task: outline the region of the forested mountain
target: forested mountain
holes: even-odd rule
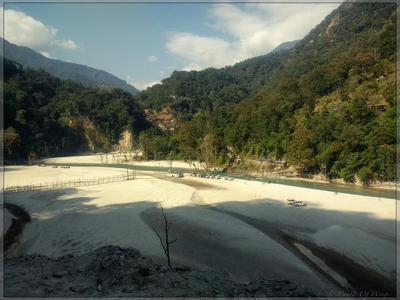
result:
[[[4,142],[4,156],[6,160],[17,158],[25,159],[32,157],[73,154],[79,151],[110,151],[113,145],[117,144],[121,135],[125,130],[137,137],[140,132],[150,127],[142,109],[133,99],[132,94],[121,89],[114,89],[106,90],[95,87],[86,87],[70,80],[62,80],[51,75],[42,69],[35,70],[28,67],[24,69],[18,62],[4,59]]]
[[[340,61],[344,58],[352,60],[355,51],[359,51],[358,44],[378,42],[377,47],[384,41],[372,41],[364,40],[365,36],[369,36],[371,31],[380,29],[388,19],[394,8],[394,4],[384,6],[379,3],[368,3],[346,2],[328,16],[292,49],[272,53],[243,61],[234,65],[219,69],[211,68],[200,71],[175,71],[170,77],[163,80],[160,84],[150,87],[135,96],[140,101],[144,107],[158,111],[167,107],[176,113],[177,118],[184,121],[192,118],[193,114],[201,110],[211,110],[215,107],[219,107],[232,103],[238,103],[254,95],[262,89],[269,89],[275,86],[281,77],[288,77],[299,78],[315,69],[316,67],[328,64],[334,61],[346,65],[349,61]],[[389,28],[388,34],[395,34],[395,25]],[[395,44],[385,46],[389,48]]]
[[[21,64],[24,67],[30,67],[34,69],[42,68],[43,69],[52,75],[62,79],[69,79],[80,83],[86,86],[98,87],[107,89],[112,88],[120,88],[134,94],[138,93],[138,90],[133,86],[111,74],[104,71],[95,69],[87,66],[48,58],[27,47],[18,46],[2,39],[4,46],[4,56],[10,60],[14,60]]]
[[[41,69],[24,68],[17,62],[5,60],[4,97],[5,118],[4,123],[5,158],[26,157],[32,154],[43,155],[64,154],[87,148],[97,151],[109,151],[124,131],[128,131],[138,138],[140,148],[147,159],[177,158],[189,161],[198,160],[208,167],[218,165],[229,168],[247,159],[267,158],[284,161],[299,171],[300,176],[309,176],[317,173],[324,174],[327,179],[342,178],[348,183],[360,179],[365,185],[375,181],[394,181],[396,177],[396,3],[365,3],[345,2],[291,49],[283,50],[254,58],[220,69],[211,68],[201,71],[176,71],[162,82],[133,96],[119,89],[103,90],[56,78]],[[162,125],[158,127],[148,123],[147,118],[155,120]],[[163,126],[160,116],[169,121],[169,126]]]
[[[161,84],[157,84],[148,88],[135,96],[142,106],[149,109],[158,111],[168,107],[175,113],[179,121],[186,121],[191,119],[195,113],[202,110],[211,111],[215,108],[224,106],[227,104],[238,103],[252,96],[262,89],[278,70],[283,67],[281,62],[288,53],[283,51],[250,59],[221,69],[211,68],[200,71],[174,71],[170,77],[162,80]]]
[[[358,178],[366,184],[374,180],[395,180],[396,173],[396,3],[345,2],[314,29],[293,48],[247,60],[230,67],[187,72],[177,71],[159,85],[149,88],[135,96],[146,108],[170,110],[181,124],[173,133],[145,132],[141,134],[142,141],[158,141],[152,144],[152,149],[158,145],[162,151],[147,152],[150,157],[155,153],[176,153],[188,160],[201,160],[209,163],[229,165],[231,159],[226,155],[228,150],[247,158],[267,157],[272,159],[285,160],[304,176],[321,172],[331,179],[342,178],[347,182],[353,182]]]
[[[278,52],[278,51],[291,49],[296,45],[299,40],[293,40],[295,41],[286,42],[279,45],[273,50],[270,52]]]

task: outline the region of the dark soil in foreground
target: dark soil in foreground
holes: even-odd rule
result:
[[[238,283],[230,279],[228,274],[224,271],[206,270],[197,270],[182,266],[168,268],[142,256],[138,250],[131,248],[123,248],[116,246],[106,246],[80,256],[67,255],[59,258],[51,258],[40,255],[32,255],[19,257],[6,262],[4,268],[4,297],[73,297],[77,298],[88,297],[322,297],[323,295],[317,293],[296,282],[292,282],[284,279],[258,279],[245,283]]]
[[[69,255],[53,258],[38,254],[14,257],[18,252],[18,248],[8,252],[14,254],[5,258],[4,269],[4,297],[72,297],[76,298],[91,297],[254,297],[324,297],[321,293],[312,290],[299,283],[280,278],[272,279],[257,279],[244,283],[235,282],[225,270],[199,270],[183,266],[174,266],[170,268],[164,265],[158,264],[143,256],[138,250],[131,248],[122,248],[118,246],[106,246],[79,256]],[[25,226],[30,220],[29,214],[17,206],[9,204],[4,204],[4,208],[8,209],[15,217],[11,226],[5,235],[5,241],[6,249],[10,250],[17,244]]]
[[[11,219],[12,223],[7,231],[4,236],[4,258],[7,259],[13,257],[17,253],[20,246],[20,239],[24,229],[27,224],[31,221],[30,216],[27,212],[18,206],[8,203],[4,203],[3,207],[13,214],[14,218]]]
[[[164,265],[158,264],[145,257],[137,249],[114,246],[106,246],[80,256],[68,255],[57,258],[51,258],[39,254],[35,254],[13,258],[8,253],[16,255],[19,247],[15,248],[26,224],[30,222],[30,215],[17,206],[5,203],[4,208],[9,210],[14,216],[11,226],[4,237],[5,252],[4,277],[4,297],[72,297],[76,298],[91,297],[277,297],[325,297],[334,296],[359,297],[368,292],[368,297],[395,297],[396,288],[394,282],[332,250],[321,248],[309,241],[300,241],[264,221],[249,218],[233,212],[224,212],[248,223],[266,234],[299,256],[295,248],[291,245],[292,241],[301,242],[328,265],[348,280],[354,290],[339,292],[334,295],[324,295],[298,283],[281,278],[270,279],[258,278],[245,283],[240,283],[232,279],[226,270],[201,270],[184,266],[174,266],[170,268]],[[301,257],[319,272],[318,267],[306,258]],[[212,211],[218,209],[209,207]],[[328,276],[328,280],[334,281]],[[328,275],[320,272],[324,276]]]

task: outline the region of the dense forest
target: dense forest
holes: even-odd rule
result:
[[[355,182],[356,176],[366,185],[375,180],[388,181],[396,178],[396,5],[392,3],[367,3],[345,2],[291,49],[247,60],[230,67],[187,72],[177,71],[159,85],[150,88],[135,96],[145,108],[158,111],[167,108],[173,113],[180,125],[173,133],[152,130],[142,133],[142,140],[153,141],[153,145],[158,145],[160,151],[149,151],[148,157],[156,157],[156,153],[178,153],[183,159],[204,161],[214,164],[229,166],[231,158],[228,152],[250,159],[265,158],[284,160],[298,169],[301,176],[323,172],[329,179],[342,178],[347,182]]]
[[[51,75],[42,69],[23,68],[20,64],[12,60],[4,59],[4,83],[3,87],[4,95],[4,159],[35,157],[47,157],[53,155],[65,155],[87,150],[108,152],[112,150],[112,145],[117,144],[122,132],[126,130],[137,136],[143,130],[148,129],[151,125],[146,119],[142,109],[133,99],[132,94],[121,89],[111,89],[107,90],[93,87],[87,87],[70,80],[62,80]]]
[[[345,2],[291,49],[274,52],[219,69],[211,68],[201,71],[176,71],[162,82],[133,96],[120,89],[101,90],[51,76],[42,69],[23,68],[19,63],[5,59],[4,67],[4,133],[5,159],[25,158],[31,155],[47,156],[68,154],[79,150],[110,151],[124,131],[130,131],[136,139],[145,159],[180,159],[203,162],[205,166],[219,166],[227,168],[244,160],[270,159],[283,161],[299,171],[300,177],[320,173],[331,179],[341,178],[348,182],[355,182],[357,178],[366,184],[376,181],[394,181],[396,177],[396,3],[367,3]],[[160,119],[151,125],[155,115],[168,111],[176,124],[169,130],[160,125]]]

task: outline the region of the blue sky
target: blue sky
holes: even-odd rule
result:
[[[302,38],[325,18],[329,13],[340,5],[339,1],[312,0],[307,2],[298,1],[270,3],[253,1],[249,2],[228,1],[188,2],[145,3],[125,2],[87,2],[83,3],[75,2],[9,2],[5,3],[3,11],[4,25],[3,37],[11,43],[28,47],[48,57],[86,65],[98,69],[104,70],[130,83],[141,90],[168,77],[175,70],[200,70],[210,67],[220,68],[253,57],[268,53],[281,43]]]

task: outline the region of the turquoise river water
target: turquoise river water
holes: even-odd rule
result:
[[[327,183],[316,182],[292,179],[280,178],[265,178],[263,179],[254,177],[250,177],[244,174],[232,174],[217,172],[209,172],[210,174],[219,175],[223,177],[230,175],[236,179],[245,180],[253,180],[261,182],[263,181],[267,184],[279,184],[313,189],[330,191],[332,192],[343,193],[366,196],[392,199],[397,200],[397,189],[381,189],[374,187],[370,187],[351,185]],[[103,164],[73,163],[68,164],[61,164],[63,165],[74,166],[109,167],[153,171],[162,171],[166,172],[170,169],[167,167],[159,167],[119,164]],[[173,168],[173,170],[188,173],[195,172],[187,168]],[[199,173],[205,174],[205,172],[201,172]],[[202,178],[204,180],[208,180],[203,178]]]

